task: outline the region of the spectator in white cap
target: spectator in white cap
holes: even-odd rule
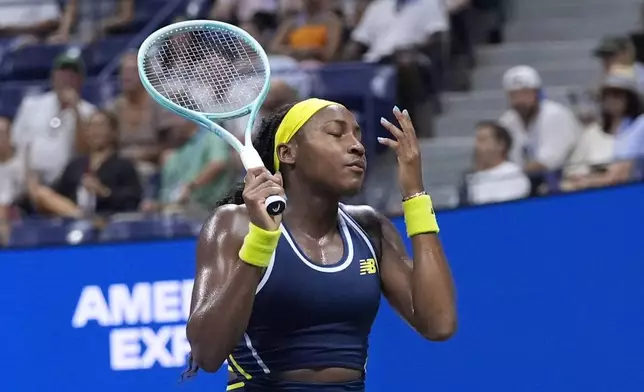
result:
[[[541,78],[534,68],[527,66],[517,66],[508,70],[503,77],[503,86],[508,95],[510,107],[500,118],[499,122],[508,129],[513,139],[513,147],[510,153],[511,160],[521,165],[527,173],[536,176],[545,172],[560,169],[565,163],[575,146],[581,131],[581,126],[573,112],[562,104],[546,99],[543,95]]]

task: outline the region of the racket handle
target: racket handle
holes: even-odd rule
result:
[[[280,215],[284,212],[286,205],[286,200],[282,197],[277,195],[273,195],[268,197],[265,202],[266,209],[269,215],[274,216]]]

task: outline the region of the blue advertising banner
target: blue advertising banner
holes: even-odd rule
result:
[[[500,392],[641,391],[644,381],[644,309],[641,304],[644,294],[644,231],[644,186],[633,186],[600,191],[440,213],[441,235],[453,269],[458,292],[459,332],[447,343],[426,343],[408,328],[384,302],[372,334],[367,378],[368,392],[415,391],[489,391]],[[225,374],[199,374],[194,380],[178,383],[189,348],[184,334],[194,271],[194,240],[122,244],[0,252],[0,289],[2,352],[2,391],[31,392],[224,391]],[[395,222],[402,231],[402,221]]]

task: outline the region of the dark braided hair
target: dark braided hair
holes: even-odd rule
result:
[[[259,154],[266,168],[273,174],[275,173],[274,164],[274,144],[275,136],[279,126],[289,110],[295,105],[289,104],[281,107],[262,120],[259,130],[253,141],[253,146]],[[231,190],[228,195],[216,203],[216,208],[228,204],[235,204],[240,205],[245,203],[242,196],[244,187],[244,182],[240,180]],[[182,373],[181,380],[189,379],[197,374],[199,367],[194,361],[194,359],[191,352],[188,359],[187,369]]]
[[[266,168],[273,174],[275,173],[274,164],[274,160],[275,136],[279,126],[289,110],[295,105],[289,104],[281,107],[262,120],[259,130],[253,141],[253,147],[256,149]],[[239,205],[244,204],[242,196],[244,186],[244,182],[240,181],[232,188],[228,195],[216,203],[216,208],[226,204],[235,204]]]

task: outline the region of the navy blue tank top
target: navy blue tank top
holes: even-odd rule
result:
[[[337,367],[364,370],[366,365],[369,333],[380,304],[381,287],[377,261],[373,246],[366,232],[340,207],[339,212],[339,229],[344,247],[343,257],[335,265],[323,266],[314,263],[301,251],[286,227],[282,224],[282,236],[268,268],[258,286],[252,312],[246,332],[228,359],[228,369],[237,376],[230,379],[229,385],[244,383],[248,386],[274,378],[270,375],[290,370]]]

